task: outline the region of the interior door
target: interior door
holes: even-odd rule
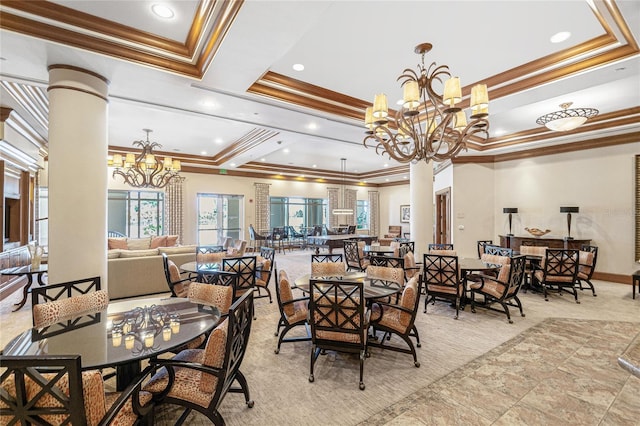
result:
[[[434,242],[439,244],[451,243],[451,237],[452,233],[451,228],[451,187],[436,192],[435,199],[435,229]]]

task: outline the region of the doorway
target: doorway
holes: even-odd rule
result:
[[[438,244],[451,244],[451,187],[448,187],[435,193],[435,229],[434,242]]]

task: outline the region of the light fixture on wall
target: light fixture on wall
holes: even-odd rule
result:
[[[121,154],[114,154],[109,160],[108,166],[114,167],[113,176],[119,175],[123,177],[125,182],[133,187],[152,188],[163,188],[174,178],[179,176],[178,174],[181,169],[181,165],[179,160],[174,160],[170,157],[160,158],[155,156],[153,149],[157,147],[161,148],[160,144],[149,141],[149,133],[153,131],[150,129],[143,129],[146,133],[146,141],[140,140],[134,141],[132,145],[141,147],[142,152],[136,156],[133,152],[125,155],[124,162]]]
[[[568,236],[564,239],[569,240],[573,239],[570,234],[571,230],[571,213],[579,213],[579,207],[560,207],[560,212],[563,213],[567,213],[567,222]]]
[[[506,235],[509,236],[513,236],[512,229],[512,214],[514,213],[518,213],[518,208],[503,208],[503,213],[508,213],[509,231],[510,232]]]
[[[415,47],[415,53],[421,55],[421,64],[418,64],[418,72],[407,68],[397,79],[403,88],[403,106],[395,113],[390,126],[386,94],[376,94],[373,106],[366,109],[365,118],[366,136],[363,142],[366,147],[375,146],[377,154],[388,156],[402,163],[433,160],[440,162],[453,158],[466,148],[466,142],[472,138],[486,140],[488,136],[488,93],[486,84],[478,84],[472,88],[470,104],[471,108],[470,123],[467,123],[466,113],[455,104],[463,101],[459,77],[451,77],[448,66],[436,66],[435,61],[427,69],[424,62],[424,55],[432,49],[431,43],[422,43]],[[435,92],[434,83],[444,82],[443,96]]]
[[[592,108],[569,108],[572,104],[572,102],[559,104],[562,110],[546,114],[540,117],[535,122],[540,125],[544,125],[549,129],[555,131],[569,131],[574,129],[585,123],[587,119],[595,116],[600,112],[596,109]]]
[[[353,209],[347,207],[346,196],[345,176],[346,172],[346,158],[341,158],[341,166],[342,184],[340,190],[339,201],[340,199],[339,207],[332,210],[332,215],[353,215],[354,213]]]

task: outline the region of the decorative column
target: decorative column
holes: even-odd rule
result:
[[[416,259],[422,259],[422,255],[427,252],[427,248],[428,244],[433,243],[434,233],[434,216],[433,211],[434,207],[433,182],[433,164],[420,161],[415,164],[410,163],[410,234],[411,240],[415,241],[415,249]]]
[[[49,228],[48,283],[62,282],[97,276],[102,278],[102,288],[107,288],[107,199],[108,93],[108,80],[88,70],[66,65],[51,65],[49,69],[49,168],[48,172],[49,192]]]
[[[164,202],[165,206],[165,218],[166,228],[162,234],[169,235],[178,235],[179,237],[178,241],[183,243],[183,218],[184,196],[183,186],[185,178],[183,177],[174,177],[165,188],[165,198]]]
[[[369,211],[369,235],[375,236],[379,236],[379,219],[380,215],[379,210],[379,191],[368,191]]]

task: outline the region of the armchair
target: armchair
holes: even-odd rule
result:
[[[375,341],[369,341],[369,347],[376,347],[404,353],[410,353],[413,357],[415,366],[420,367],[417,357],[416,351],[410,337],[416,338],[416,346],[421,347],[419,336],[415,323],[416,314],[419,306],[422,283],[419,274],[410,279],[404,289],[401,297],[399,303],[395,304],[386,303],[381,301],[375,301],[372,306],[371,323],[374,330],[374,334],[379,330],[384,332],[382,339]],[[386,336],[395,334],[405,341],[409,349],[396,346],[385,344]]]
[[[279,279],[276,287],[276,293],[280,314],[280,318],[277,325],[275,336],[279,336],[276,348],[274,352],[278,354],[282,343],[305,341],[311,340],[308,328],[307,320],[308,314],[308,303],[309,297],[294,298],[292,293],[290,281],[286,271],[282,270],[281,272],[276,271],[276,277]],[[286,334],[293,328],[303,325],[307,330],[307,336],[295,337],[285,339]]]
[[[0,356],[0,363],[4,370],[0,378],[0,418],[3,424],[38,424],[107,425],[133,425],[153,418],[153,406],[150,393],[141,391],[141,385],[152,369],[146,368],[122,393],[105,393],[104,381],[100,371],[94,370],[81,372],[81,355],[54,356],[40,355],[18,356]]]
[[[583,290],[583,281],[587,283],[591,289],[594,297],[597,296],[593,283],[591,281],[596,265],[598,250],[598,246],[582,245],[579,254],[579,263],[577,279],[579,283],[580,290]]]
[[[430,301],[435,304],[436,299],[445,299],[451,301],[455,304],[456,312],[455,319],[458,319],[460,301],[463,294],[464,288],[460,275],[457,255],[453,256],[430,254],[424,254],[424,279],[426,290],[426,294],[424,306],[424,314],[427,310],[427,305]]]
[[[470,284],[471,296],[471,311],[475,314],[475,294],[478,293],[484,296],[484,308],[495,310],[490,304],[499,302],[510,324],[512,322],[508,306],[518,306],[521,316],[524,317],[521,300],[518,297],[518,292],[523,280],[525,268],[525,256],[517,256],[510,259],[510,262],[503,264],[497,277],[488,275],[476,274],[477,280]]]
[[[359,354],[360,366],[360,373],[359,388],[364,391],[365,387],[363,379],[364,362],[367,349],[367,331],[369,326],[368,311],[365,316],[365,303],[363,282],[310,280],[309,319],[312,343],[309,382],[315,382],[314,369],[316,361],[322,350],[329,350]]]
[[[166,253],[162,253],[165,276],[169,289],[172,293],[172,297],[187,297],[190,284],[195,281],[194,278],[182,276],[178,267],[173,261],[169,259]]]
[[[546,302],[548,299],[547,288],[555,288],[559,292],[565,291],[574,294],[575,302],[579,304],[578,293],[576,287],[578,268],[578,250],[562,249],[547,249],[543,264],[536,268],[533,274],[533,281],[542,287]]]
[[[191,411],[195,410],[206,416],[214,425],[225,425],[224,419],[218,410],[227,393],[243,393],[248,407],[252,408],[255,404],[250,398],[247,380],[239,370],[246,351],[251,329],[253,305],[253,292],[247,292],[230,306],[228,317],[209,335],[205,349],[184,350],[171,359],[152,359],[151,368],[158,371],[143,389],[152,393],[156,402],[186,407],[176,424],[183,424]],[[236,382],[240,387],[231,387]]]

